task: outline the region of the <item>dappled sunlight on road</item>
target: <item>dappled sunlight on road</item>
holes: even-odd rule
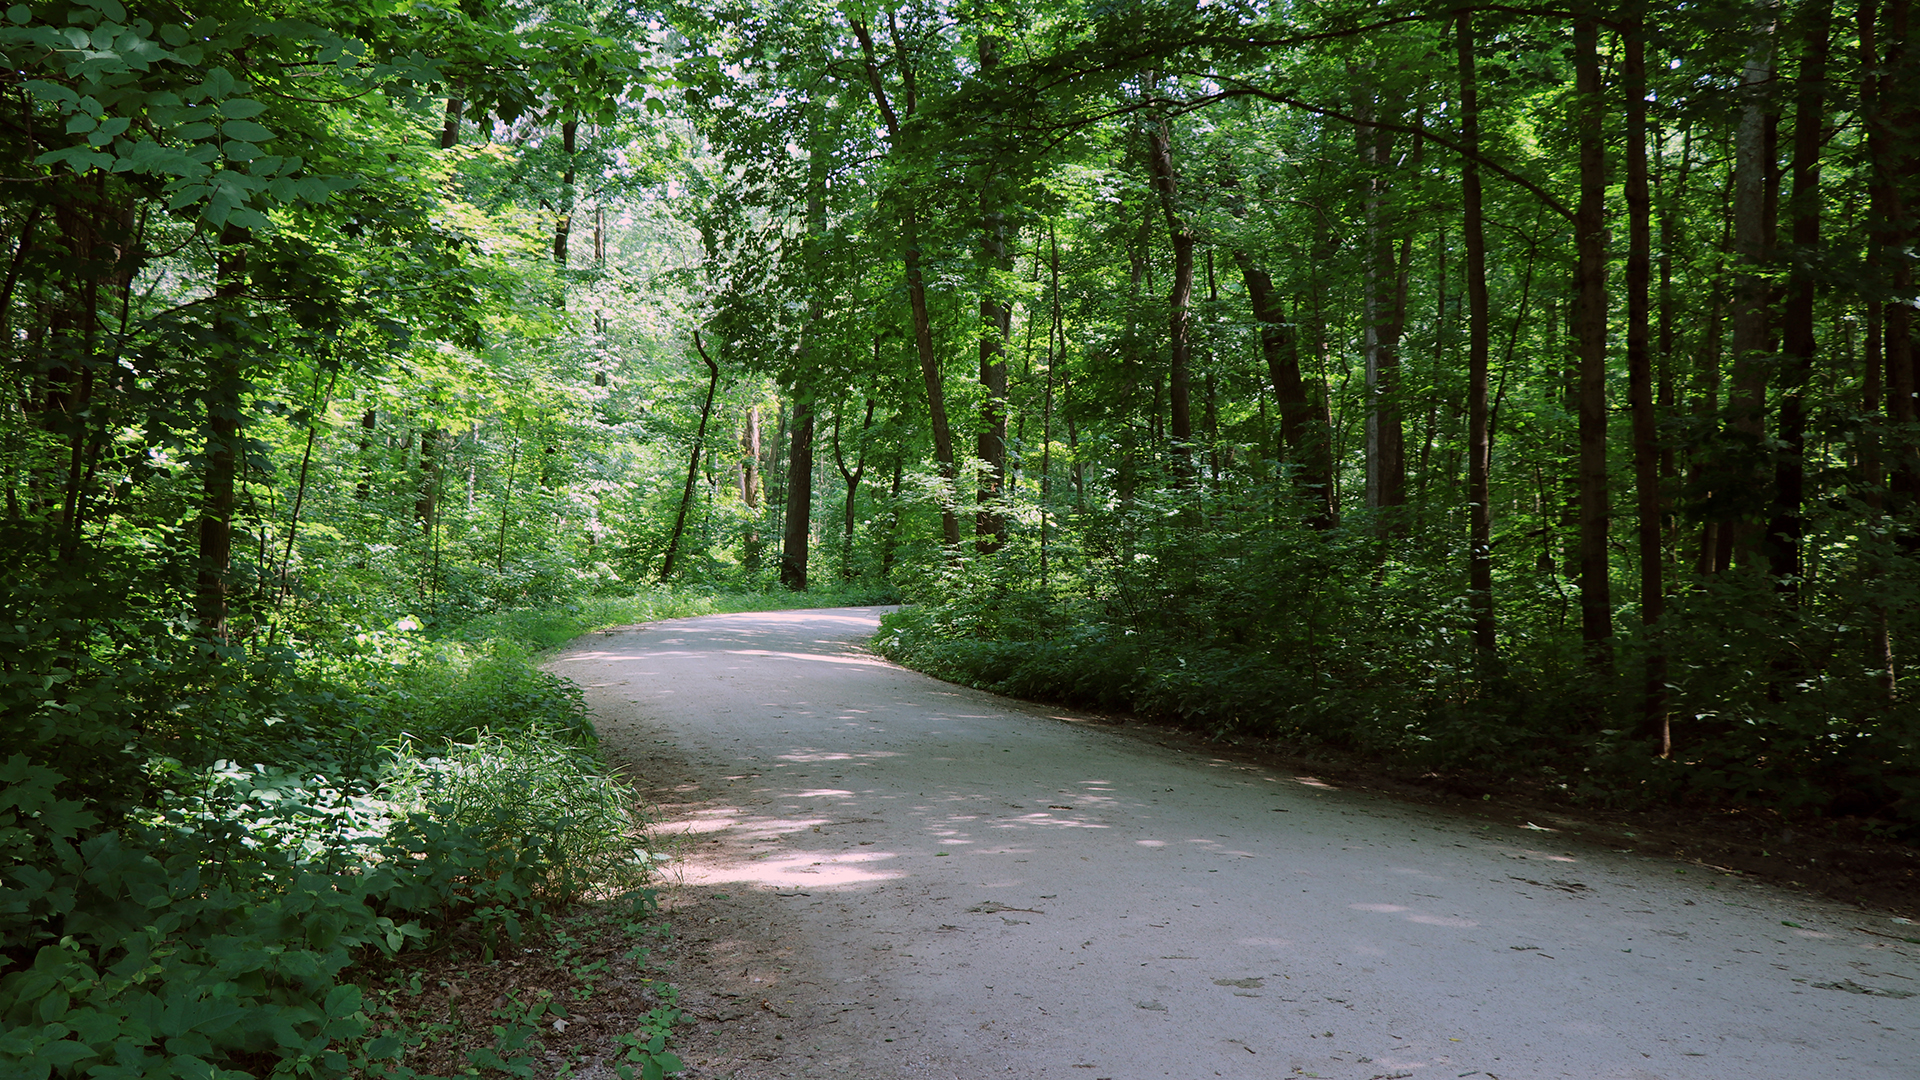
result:
[[[1346,906],[1352,910],[1383,914],[1393,914],[1408,913],[1403,916],[1405,921],[1425,925],[1467,929],[1474,928],[1480,925],[1477,921],[1458,916],[1441,916],[1412,910],[1406,906],[1387,903],[1354,903]]]
[[[1008,829],[1035,826],[1053,828],[1074,828],[1105,829],[1110,827],[1105,823],[1062,817],[1047,812],[1035,812],[993,822],[993,828]]]
[[[739,649],[735,650],[723,650],[724,654],[729,655],[762,657],[875,667],[886,667],[891,666],[885,661],[872,656],[849,653],[840,655],[824,655],[816,653],[798,653],[759,649]]]
[[[876,865],[898,858],[897,853],[884,851],[874,852],[835,853],[803,850],[775,855],[707,859],[684,868],[683,880],[690,884],[743,884],[782,888],[808,888],[839,889],[861,887],[905,877],[905,871],[884,869]]]
[[[1453,916],[1439,916],[1420,913],[1406,915],[1406,921],[1424,925],[1440,926],[1455,928],[1473,928],[1480,925],[1477,921]]]

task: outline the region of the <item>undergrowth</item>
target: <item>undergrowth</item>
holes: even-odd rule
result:
[[[1911,570],[1856,582],[1840,580],[1796,604],[1761,574],[1735,574],[1690,584],[1659,626],[1618,633],[1609,663],[1599,663],[1583,649],[1562,583],[1550,574],[1501,581],[1499,654],[1484,657],[1473,647],[1463,582],[1433,559],[1405,556],[1370,530],[1195,529],[1174,515],[1089,516],[1056,534],[1044,565],[1033,543],[1016,541],[993,555],[953,559],[910,586],[918,603],[886,617],[874,645],[884,656],[943,679],[1014,695],[1136,714],[1229,738],[1303,748],[1334,747],[1413,773],[1464,773],[1527,787],[1579,804],[1625,807],[1656,802],[1771,808],[1797,820],[1845,816],[1882,835],[1920,840],[1920,705],[1877,688],[1865,628],[1886,617],[1913,617]],[[1645,657],[1661,651],[1674,752],[1663,758],[1644,719]]]
[[[656,861],[629,786],[606,766],[577,688],[537,668],[540,653],[594,627],[730,610],[875,601],[889,596],[697,596],[663,592],[452,620],[405,617],[383,626],[355,626],[346,612],[301,611],[274,645],[206,647],[183,625],[102,626],[77,619],[18,623],[0,644],[9,671],[57,670],[51,681],[15,678],[3,689],[8,755],[0,765],[0,1023],[0,1078],[99,1077],[426,1077],[409,1062],[428,1035],[393,1009],[369,1011],[366,984],[418,954],[471,955],[483,961],[550,927],[555,914],[613,904],[629,932],[644,923]],[[453,1062],[462,1074],[540,1075],[535,1029],[555,1018],[521,1001]],[[675,1011],[664,1004],[616,1048],[615,1075],[655,1078],[680,1068],[668,1045]]]

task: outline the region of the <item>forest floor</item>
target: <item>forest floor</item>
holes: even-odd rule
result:
[[[1898,1076],[1920,1049],[1920,980],[1914,850],[1875,841],[1856,825],[1793,825],[1759,813],[1604,812],[1464,778],[1402,776],[1355,760],[1225,745],[1131,720],[1031,706],[936,682],[873,659],[860,645],[877,612],[849,609],[663,622],[584,638],[551,666],[585,685],[609,755],[625,765],[679,849],[661,903],[672,933],[652,945],[649,970],[627,969],[628,997],[605,996],[598,1039],[627,1029],[670,981],[690,1019],[674,1035],[692,1078],[1069,1076],[1088,1079],[1175,1075],[1374,1077],[1402,1075],[1575,1076]],[[581,1076],[608,1076],[606,1055],[581,1044],[567,1058]]]

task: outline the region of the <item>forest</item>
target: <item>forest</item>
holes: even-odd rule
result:
[[[414,1076],[426,1041],[362,987],[449,941],[488,950],[591,895],[648,906],[645,830],[571,686],[538,670],[539,651],[601,624],[756,605],[902,603],[874,643],[885,656],[958,683],[1162,719],[1225,740],[1326,749],[1601,806],[1743,807],[1909,843],[1920,834],[1920,722],[1909,669],[1920,646],[1920,400],[1915,380],[1920,108],[1907,0],[1722,0],[1686,6],[935,0],[889,5],[683,0],[633,7],[578,0],[212,0],[208,4],[35,0],[0,15],[0,486],[0,857],[0,1059],[22,1076]],[[672,1072],[670,1000],[632,1043],[632,1076]],[[512,1075],[498,1046],[468,1063]]]

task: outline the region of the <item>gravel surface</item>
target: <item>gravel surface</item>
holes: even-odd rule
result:
[[[583,638],[549,666],[584,686],[607,751],[658,806],[682,846],[666,900],[679,936],[674,977],[695,1020],[681,1035],[690,1077],[949,1078],[1464,1078],[1901,1078],[1920,1077],[1920,944],[1920,926],[1706,869],[1590,845],[1548,825],[1478,822],[1392,801],[1287,770],[1158,744],[1082,716],[952,686],[884,662],[863,648],[884,608],[709,616],[610,631]]]

